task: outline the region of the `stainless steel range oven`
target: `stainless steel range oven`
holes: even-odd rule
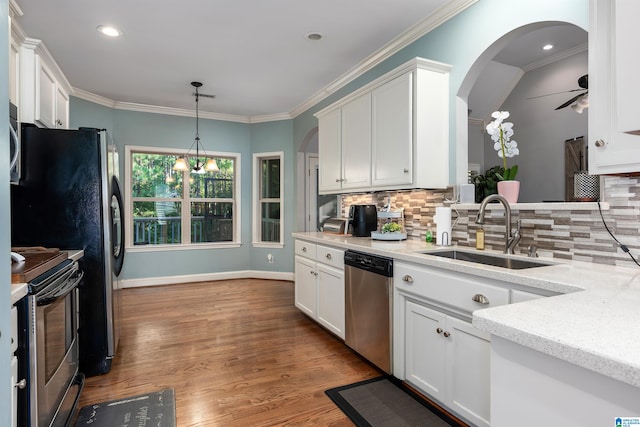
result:
[[[26,420],[19,420],[20,425],[35,427],[65,426],[70,424],[84,381],[84,376],[78,372],[78,286],[84,276],[76,261],[66,260],[28,283],[29,291],[24,308],[26,327],[27,356],[26,375],[28,379],[26,392],[23,399],[19,399],[19,412]]]

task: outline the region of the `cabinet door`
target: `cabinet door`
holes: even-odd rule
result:
[[[424,392],[441,401],[445,399],[444,391],[445,385],[445,361],[444,320],[446,316],[436,311],[408,300],[405,306],[405,380]]]
[[[342,180],[342,189],[364,189],[370,187],[371,181],[371,94],[365,94],[343,106],[342,109]]]
[[[373,91],[372,96],[372,185],[377,186],[411,184],[413,179],[413,116],[412,73],[407,73]]]
[[[456,412],[471,421],[475,425],[488,427],[490,422],[490,335],[473,327],[470,323],[451,317],[447,317],[445,330],[450,334],[447,340],[446,351],[447,399],[448,405]]]
[[[640,67],[640,57],[637,52],[640,44],[640,30],[638,26],[638,18],[640,14],[640,3],[636,0],[615,0],[615,54],[618,118],[618,130],[622,132],[630,132],[640,135],[640,117],[637,104],[640,97],[640,87],[637,80],[638,71]]]
[[[41,61],[39,56],[36,56],[36,93],[35,120],[47,127],[51,128],[55,127],[55,114],[57,90],[56,81],[54,75],[45,64]]]
[[[70,128],[68,123],[69,117],[68,108],[69,110],[69,98],[67,94],[60,88],[62,87],[57,86],[56,91],[56,105],[55,112],[56,116],[55,125],[57,128],[66,129]]]
[[[9,99],[14,105],[19,106],[19,90],[20,84],[19,80],[20,76],[19,62],[19,55],[20,49],[18,43],[11,38],[9,48]]]
[[[329,192],[336,191],[341,189],[342,182],[341,143],[341,110],[338,108],[318,118],[319,158],[319,192]]]
[[[315,262],[309,260],[296,255],[295,260],[295,306],[305,313],[313,318],[316,318],[316,291],[316,274]]]
[[[618,67],[622,72],[624,68],[638,63],[637,54],[638,35],[640,30],[637,24],[637,13],[624,16],[639,8],[637,1],[621,0],[590,0],[589,52],[589,136],[588,147],[589,173],[594,174],[610,174],[636,172],[640,171],[640,136],[623,132],[623,130],[632,130],[639,121],[636,106],[637,98],[632,92],[637,91],[636,68],[629,69],[631,82],[626,80],[630,77],[624,72],[618,73]],[[620,19],[621,30],[625,28],[630,34],[619,34],[616,39],[616,19]],[[625,91],[630,91],[631,98],[626,98]],[[621,15],[616,16],[616,8],[620,9]],[[628,20],[634,21],[629,25]]]
[[[318,263],[317,266],[318,280],[317,284],[318,288],[317,299],[317,321],[344,340],[345,337],[345,294],[344,271]]]

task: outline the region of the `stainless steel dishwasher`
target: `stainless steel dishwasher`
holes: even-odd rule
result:
[[[387,373],[392,374],[392,331],[393,259],[381,257],[355,251],[347,250],[344,255],[345,269],[345,313],[346,317],[345,334],[345,343],[362,356]]]

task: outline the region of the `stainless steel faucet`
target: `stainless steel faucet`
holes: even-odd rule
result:
[[[492,194],[484,199],[481,204],[475,222],[480,225],[484,224],[485,212],[487,204],[492,201],[495,200],[499,201],[505,208],[505,246],[504,253],[513,254],[514,250],[520,239],[520,221],[517,222],[517,227],[512,233],[511,226],[511,211],[509,203],[504,197],[496,194]]]

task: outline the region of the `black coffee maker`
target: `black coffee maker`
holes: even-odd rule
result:
[[[377,230],[377,209],[375,205],[351,205],[350,207],[348,220],[352,235],[356,237],[370,237],[372,231]]]

